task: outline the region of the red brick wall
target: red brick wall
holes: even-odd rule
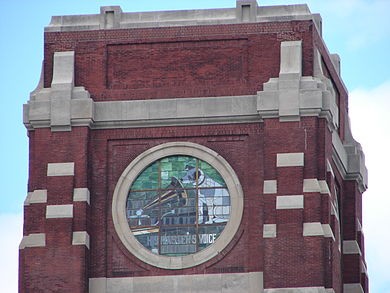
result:
[[[72,246],[72,231],[86,231],[88,213],[86,203],[82,202],[73,203],[73,189],[77,187],[87,187],[87,155],[88,129],[84,127],[78,127],[69,132],[52,132],[48,128],[29,132],[30,144],[30,160],[28,190],[33,191],[39,189],[47,189],[47,203],[32,204],[25,207],[24,236],[33,233],[46,233],[46,247],[21,249],[20,259],[21,269],[20,292],[47,292],[48,288],[54,292],[86,292],[88,284],[87,276],[88,252],[85,246]],[[64,204],[74,204],[74,218],[46,219],[46,205],[61,205]],[[47,163],[62,163],[65,162],[75,162],[75,176],[63,176],[47,177]]]
[[[81,32],[45,32],[45,87],[50,87],[52,77],[53,55],[56,51],[74,50],[76,55],[76,85],[85,86],[95,101],[188,97],[256,94],[271,77],[278,77],[280,60],[280,42],[287,40],[303,40],[304,61],[303,68],[304,75],[312,75],[313,66],[312,33],[313,23],[310,21],[225,25],[112,30]]]
[[[46,233],[46,248],[27,248],[21,251],[21,292],[38,292],[47,286],[66,292],[87,292],[88,278],[188,274],[221,273],[263,271],[265,288],[318,286],[333,287],[336,292],[341,292],[343,279],[341,265],[355,265],[356,259],[343,258],[337,247],[338,233],[335,242],[326,237],[303,237],[303,222],[314,222],[334,225],[335,219],[330,217],[330,197],[314,193],[305,194],[305,209],[276,210],[276,195],[302,195],[303,180],[313,178],[327,181],[333,195],[334,178],[327,171],[327,160],[332,161],[331,135],[324,118],[307,117],[298,122],[281,122],[277,119],[265,119],[263,123],[130,129],[90,130],[84,127],[73,127],[71,132],[51,132],[49,128],[30,131],[30,157],[29,190],[48,189],[48,204],[74,204],[74,219],[45,219],[45,204],[36,204],[25,207],[25,235],[32,233]],[[280,60],[280,42],[286,40],[303,40],[303,75],[313,75],[313,25],[311,21],[290,22],[143,29],[81,32],[45,33],[44,85],[50,88],[54,52],[72,50],[76,52],[76,85],[85,86],[95,101],[198,97],[255,94],[269,78],[278,76]],[[111,205],[114,188],[119,177],[131,161],[144,151],[156,145],[172,141],[186,141],[198,143],[214,150],[226,159],[238,175],[244,191],[244,212],[241,225],[232,242],[216,257],[196,267],[182,270],[164,270],[143,263],[128,252],[117,236],[112,222]],[[292,153],[297,152],[304,153],[305,167],[276,168],[276,153]],[[47,163],[75,162],[75,176],[47,177]],[[90,251],[83,246],[71,246],[73,231],[87,231],[91,238]],[[91,206],[83,202],[72,203],[73,188],[89,188],[91,195]],[[263,180],[278,180],[278,194],[263,195]],[[263,224],[277,224],[277,238],[263,239]],[[345,184],[345,201],[357,195],[355,183]],[[352,224],[342,218],[343,234],[353,238]],[[346,111],[346,96],[337,80],[335,85],[341,90],[340,99],[341,112]],[[349,280],[356,281],[356,273],[345,270]],[[356,210],[346,209],[344,217],[354,217]],[[327,54],[323,44],[316,40],[322,54]],[[332,68],[328,73],[331,78],[336,78]],[[323,61],[329,65],[330,60],[327,56]]]
[[[175,42],[141,44],[119,44],[107,46],[108,63],[107,78],[107,88],[112,89],[131,89],[138,90],[147,88],[154,89],[178,87],[211,87],[228,86],[232,84],[244,85],[248,77],[248,62],[247,39],[232,39],[233,40],[199,41]]]

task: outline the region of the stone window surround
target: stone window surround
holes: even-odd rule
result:
[[[205,262],[218,255],[232,240],[240,225],[243,212],[243,193],[242,188],[237,176],[232,168],[224,158],[214,151],[201,145],[188,142],[174,142],[158,145],[142,153],[134,160],[130,164],[123,172],[118,181],[114,191],[112,206],[112,213],[114,226],[117,233],[124,246],[134,255],[142,261],[157,267],[167,269],[182,269],[192,267]],[[172,257],[153,254],[140,243],[131,232],[126,217],[126,204],[129,188],[140,172],[149,165],[156,160],[170,155],[190,155],[198,158],[212,165],[221,175],[225,181],[231,197],[231,217],[221,234],[213,244],[203,250],[193,254],[179,257]]]

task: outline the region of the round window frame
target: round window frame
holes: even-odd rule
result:
[[[243,212],[243,193],[241,185],[236,174],[233,169],[224,158],[214,151],[204,146],[195,143],[185,142],[172,142],[162,144],[149,149],[141,154],[132,161],[122,173],[116,185],[113,196],[112,209],[113,222],[116,232],[124,246],[135,256],[142,261],[153,266],[165,269],[181,269],[193,267],[203,263],[218,255],[232,240],[240,225]],[[201,251],[191,254],[183,256],[169,256],[154,254],[140,243],[133,234],[128,224],[126,213],[126,205],[129,189],[140,173],[153,162],[159,159],[175,155],[179,155],[192,156],[208,163],[217,170],[225,181],[230,196],[231,206],[230,218],[224,229],[214,243]]]

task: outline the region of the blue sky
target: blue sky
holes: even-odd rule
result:
[[[361,143],[366,154],[366,163],[369,169],[369,189],[364,196],[364,214],[363,225],[366,241],[366,255],[370,280],[371,292],[390,293],[390,275],[388,267],[390,256],[388,249],[390,241],[387,225],[390,221],[388,210],[390,203],[390,189],[385,186],[387,181],[385,167],[390,165],[390,159],[387,155],[390,142],[390,118],[388,114],[390,107],[390,20],[388,13],[390,9],[390,0],[318,0],[296,1],[284,0],[279,1],[259,0],[260,5],[273,5],[307,3],[313,13],[320,13],[323,19],[323,36],[330,52],[339,54],[341,58],[342,77],[350,93],[350,113],[354,136]],[[3,237],[0,253],[0,292],[17,292],[17,247],[21,238],[23,202],[27,193],[28,147],[27,133],[22,123],[22,106],[29,98],[29,94],[37,85],[39,78],[43,56],[43,28],[50,23],[51,15],[84,14],[99,14],[99,7],[107,5],[120,5],[124,12],[158,10],[235,7],[235,0],[188,0],[172,1],[168,0],[134,1],[57,0],[57,1],[2,0],[2,15],[0,19],[1,55],[0,61],[2,88],[0,99],[0,116],[1,138],[0,145],[2,189],[0,195],[0,227]]]

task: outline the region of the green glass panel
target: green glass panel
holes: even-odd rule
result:
[[[158,179],[159,176],[158,171],[158,162],[155,162],[149,166],[142,172],[141,172],[134,182],[131,187],[131,190],[141,190],[152,189],[156,189],[159,187],[158,184],[159,180]]]

